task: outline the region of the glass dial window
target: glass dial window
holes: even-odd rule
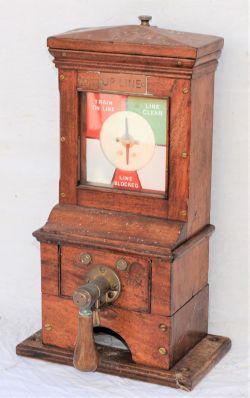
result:
[[[121,95],[89,92],[82,96],[83,105],[82,130],[81,161],[85,163],[82,168],[82,183],[127,191],[138,191],[150,193],[166,193],[167,139],[168,99],[162,99]]]

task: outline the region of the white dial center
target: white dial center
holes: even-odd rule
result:
[[[153,156],[155,148],[155,141],[154,134],[150,125],[145,118],[134,112],[128,111],[121,111],[113,114],[104,122],[100,133],[100,142],[103,152],[109,161],[117,168],[123,170],[132,171],[140,169],[146,165],[150,161]]]

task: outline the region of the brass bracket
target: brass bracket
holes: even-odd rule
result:
[[[104,265],[99,265],[94,267],[87,273],[86,278],[86,284],[76,289],[73,295],[73,300],[75,304],[79,306],[81,312],[90,311],[94,305],[98,308],[106,304],[110,304],[111,303],[118,298],[121,290],[121,284],[118,275],[110,268]]]
[[[99,277],[105,278],[107,280],[110,287],[108,291],[101,297],[100,298],[100,305],[111,303],[117,299],[120,294],[121,290],[121,285],[120,280],[118,276],[115,271],[114,272],[111,268],[104,265],[94,266],[87,274],[86,277],[86,281],[89,282],[93,282]]]
[[[86,284],[80,287],[74,291],[73,298],[74,303],[80,307],[78,322],[78,333],[75,348],[73,362],[76,368],[83,371],[95,371],[98,365],[99,358],[94,339],[93,327],[101,324],[100,323],[99,312],[102,305],[111,303],[119,296],[121,289],[121,284],[118,275],[110,268],[104,265],[99,265],[92,268],[86,276]]]

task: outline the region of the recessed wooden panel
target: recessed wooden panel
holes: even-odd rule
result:
[[[71,297],[75,289],[86,283],[86,275],[92,267],[103,264],[106,265],[115,270],[119,277],[121,282],[121,292],[120,297],[112,304],[116,306],[137,311],[148,312],[150,311],[150,292],[151,270],[151,263],[149,259],[141,258],[120,254],[113,254],[113,252],[93,250],[87,248],[61,247],[61,295]],[[128,267],[126,271],[119,271],[116,266],[116,261],[121,258],[124,258],[128,263]],[[81,253],[88,253],[92,256],[92,261],[90,265],[85,265],[81,263],[80,257]]]

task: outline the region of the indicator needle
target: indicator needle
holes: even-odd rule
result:
[[[125,139],[129,141],[130,139],[128,128],[128,120],[126,116],[125,119]]]
[[[126,163],[128,166],[129,162],[129,158],[130,148],[130,144],[126,144]]]
[[[134,138],[129,134],[128,121],[127,117],[125,117],[125,133],[122,137],[118,137],[116,138],[116,142],[120,142],[126,149],[126,164],[129,165],[130,155],[130,148],[136,144],[138,145],[139,143],[138,141],[134,140]]]

